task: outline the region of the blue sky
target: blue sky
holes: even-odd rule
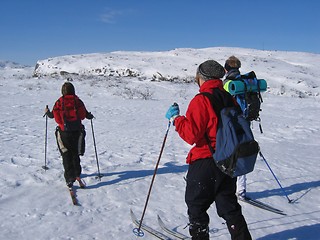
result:
[[[37,60],[63,55],[102,52],[108,52],[120,50],[131,51],[164,51],[179,48],[201,48],[222,46],[252,48],[268,50],[282,50],[320,53],[320,1],[316,0],[205,0],[72,0],[2,0],[0,10],[0,60],[8,60],[30,65],[35,65]]]

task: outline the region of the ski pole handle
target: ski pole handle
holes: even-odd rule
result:
[[[47,114],[47,110],[43,116],[44,118]],[[48,109],[48,105],[46,105],[46,109]]]

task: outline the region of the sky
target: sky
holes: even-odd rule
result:
[[[198,0],[106,0],[2,0],[0,10],[0,60],[11,61],[32,66],[39,60],[64,55],[119,51],[166,51],[179,48],[237,47],[260,49],[320,53],[320,29],[318,25],[320,21],[320,2],[316,0],[230,0],[226,1]]]

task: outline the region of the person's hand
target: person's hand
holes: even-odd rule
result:
[[[47,104],[44,112],[45,112],[45,116],[49,111],[50,113],[50,110]]]
[[[43,116],[43,117],[47,116],[51,118],[53,117],[52,113],[51,113],[49,108],[47,104],[46,107],[44,111],[45,112]]]
[[[170,106],[165,116],[168,120],[173,121],[174,121],[174,120],[178,115],[179,117],[180,112],[179,105],[176,103],[174,103],[174,104]]]
[[[86,117],[86,118],[90,120],[94,118],[93,114],[91,112],[87,112]]]

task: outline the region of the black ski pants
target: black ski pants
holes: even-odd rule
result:
[[[185,199],[188,209],[189,220],[191,225],[209,225],[209,217],[207,211],[213,202],[215,202],[218,215],[226,221],[232,240],[250,240],[252,239],[245,220],[242,214],[241,207],[238,202],[236,195],[236,178],[231,178],[218,169],[213,159],[211,157],[206,159],[199,159],[190,164],[187,175],[187,184],[186,188]],[[191,239],[202,239],[200,238],[195,237]],[[203,239],[209,239],[207,236]]]
[[[56,131],[56,136],[58,147],[62,157],[64,170],[64,176],[67,183],[70,182],[74,182],[76,179],[76,177],[80,177],[81,171],[80,158],[79,156],[78,145],[80,134],[82,132],[78,131],[69,132],[61,131],[58,127]]]

